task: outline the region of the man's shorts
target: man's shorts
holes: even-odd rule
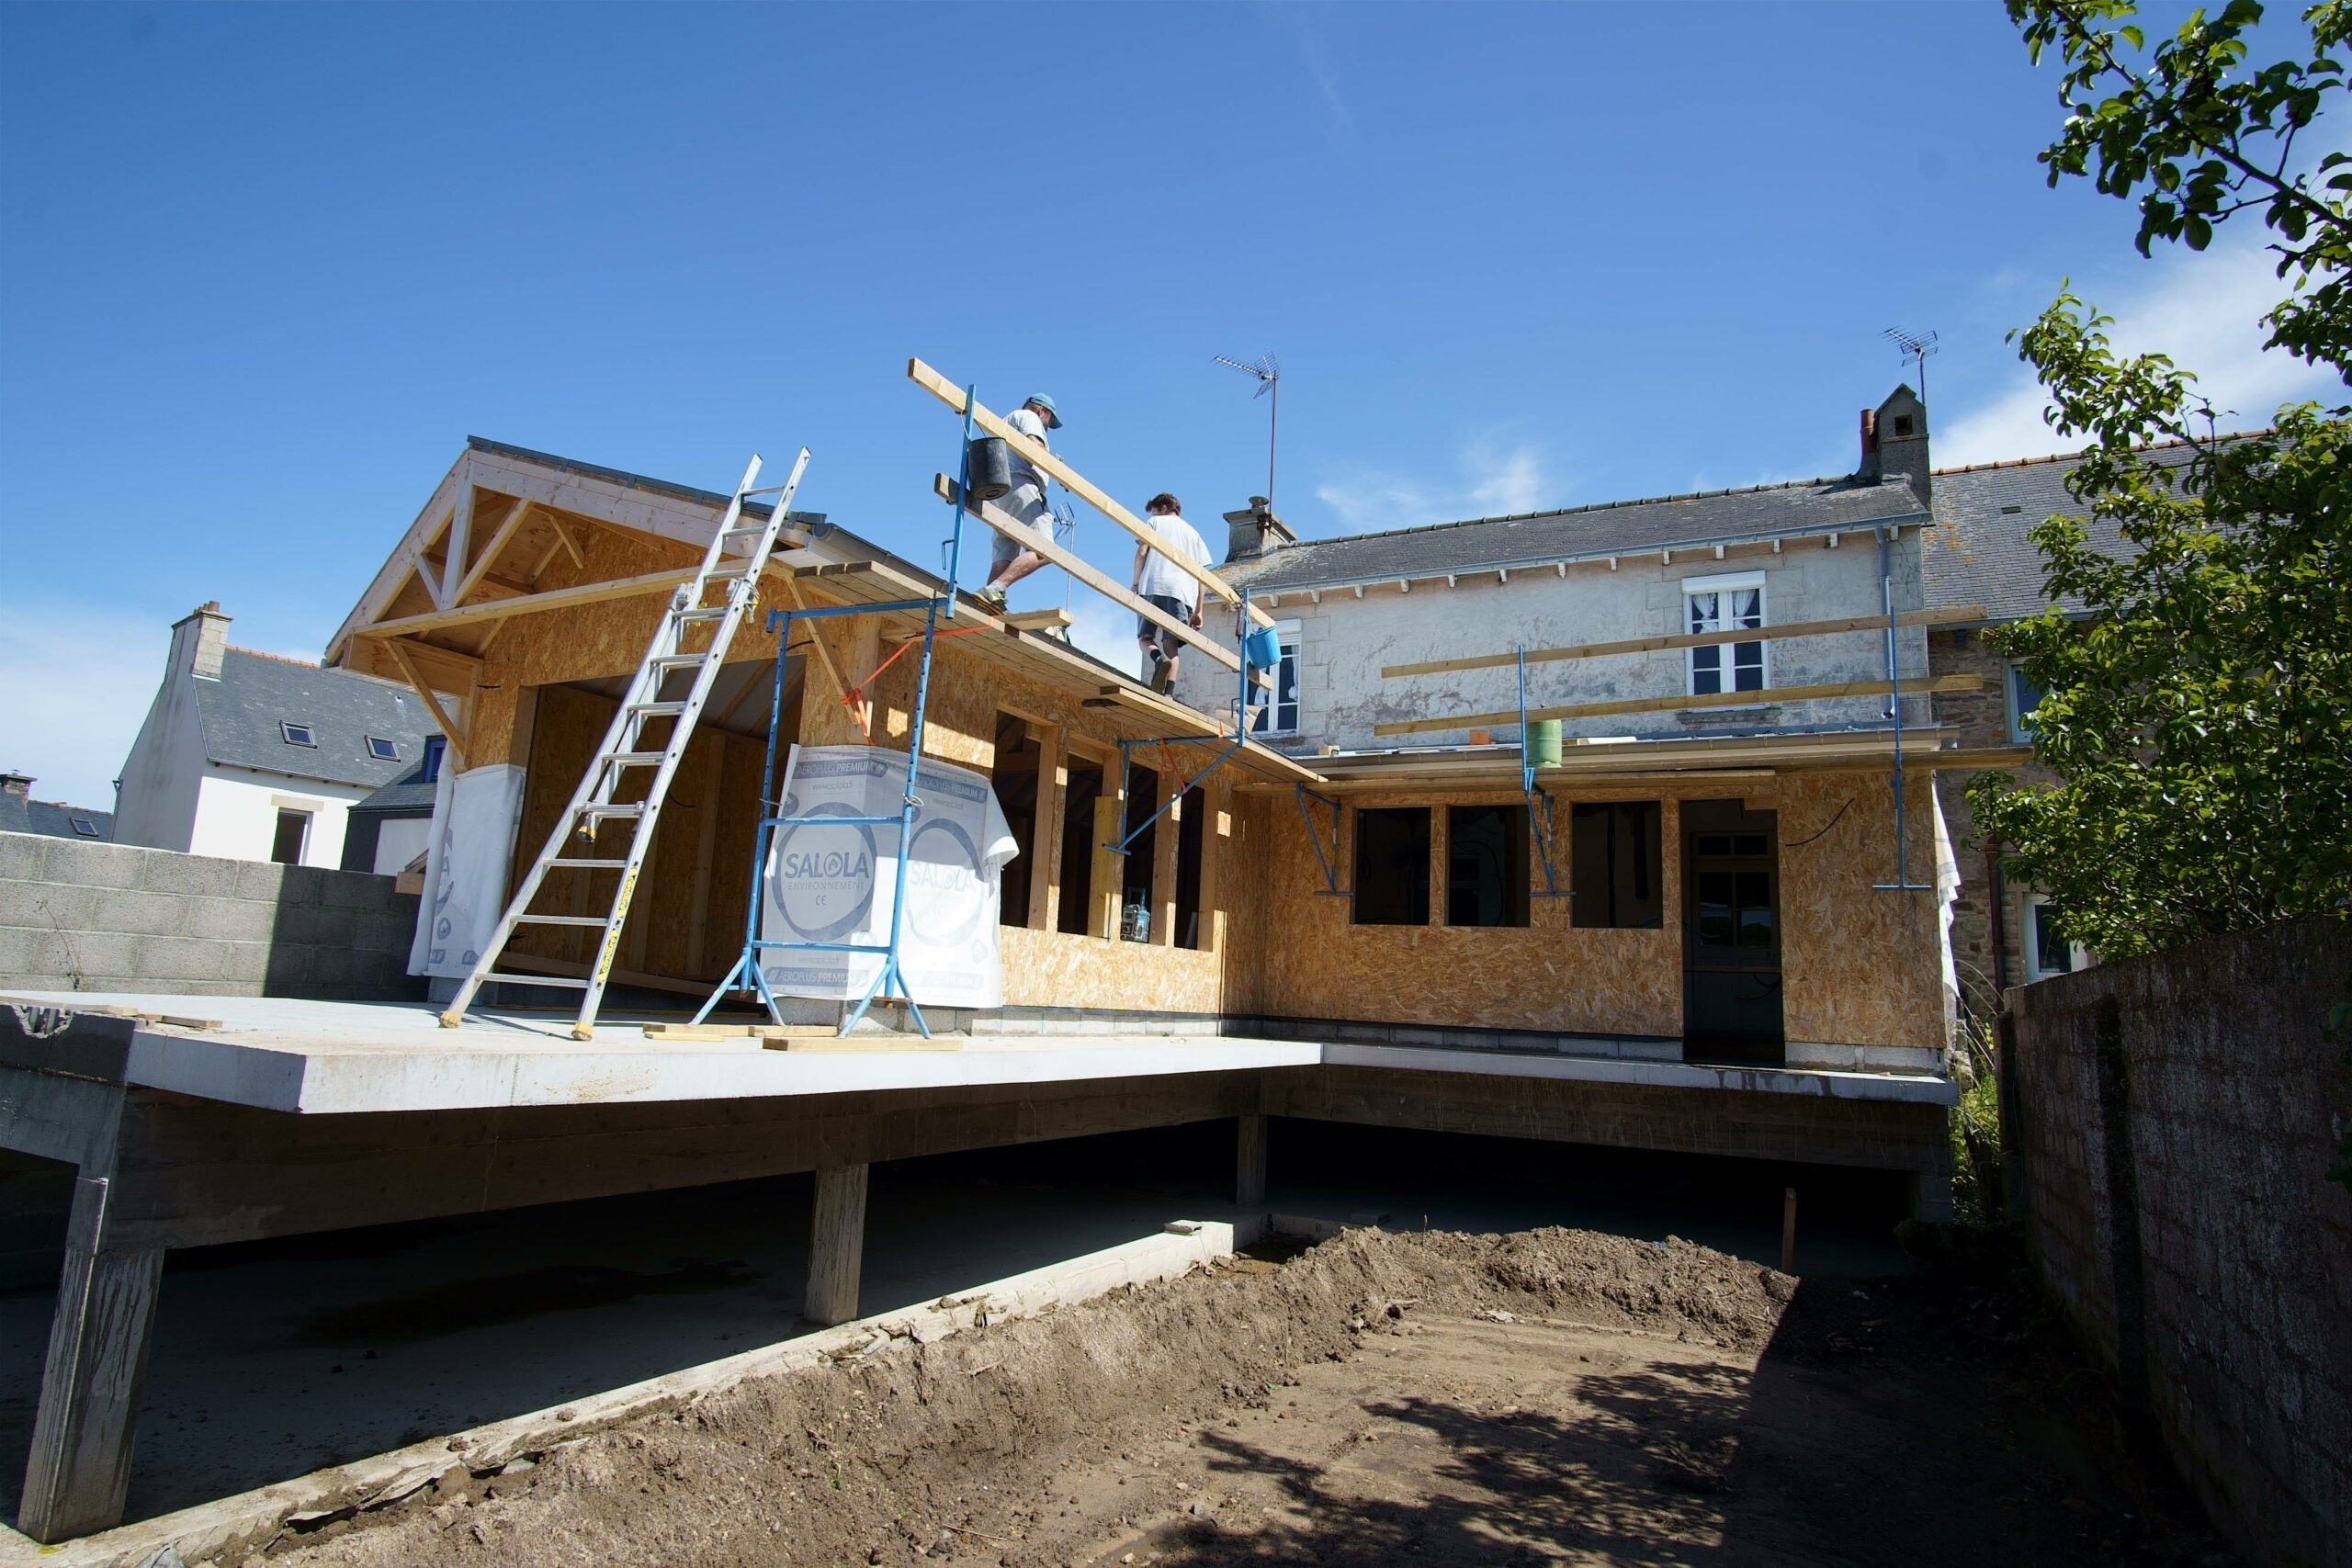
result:
[[[1176,634],[1147,618],[1138,616],[1138,636],[1148,647],[1156,643],[1171,660],[1181,652],[1183,642]],[[1190,625],[1193,610],[1182,600],[1173,595],[1151,594],[1144,596],[1147,602],[1176,620]]]
[[[1017,475],[1014,488],[995,504],[1021,523],[1050,537],[1052,519],[1046,503],[1043,480]],[[991,570],[1009,563],[1024,548],[1006,535],[991,530],[992,544]]]

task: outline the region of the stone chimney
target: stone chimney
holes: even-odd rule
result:
[[[1857,477],[1874,481],[1898,480],[1907,483],[1924,506],[1929,499],[1931,486],[1928,431],[1924,403],[1907,384],[1900,384],[1877,409],[1861,412],[1861,456]]]
[[[232,617],[220,612],[218,601],[209,601],[192,611],[189,616],[174,625],[174,660],[186,660],[186,669],[195,677],[218,680],[221,673],[227,627]]]
[[[1222,514],[1229,528],[1227,562],[1256,558],[1296,541],[1296,536],[1272,513],[1267,498],[1252,496],[1246,509]]]
[[[34,781],[33,776],[12,772],[0,772],[0,792],[20,798],[28,798],[30,785]]]

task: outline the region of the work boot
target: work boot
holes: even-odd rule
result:
[[[977,595],[979,601],[994,611],[1001,613],[1008,608],[1009,591],[1003,586],[990,585],[982,588]]]
[[[1172,684],[1175,667],[1175,661],[1160,655],[1155,655],[1151,683],[1153,689],[1156,693],[1166,694]]]

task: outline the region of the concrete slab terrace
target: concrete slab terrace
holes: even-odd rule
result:
[[[570,1016],[494,1010],[472,1015],[457,1030],[442,1028],[432,1005],[25,990],[0,996],[0,1002],[71,1010],[109,1008],[202,1019],[214,1028],[139,1022],[120,1068],[125,1083],[258,1109],[326,1114],[763,1098],[1222,1072],[1330,1064],[1947,1105],[1957,1098],[1951,1080],[1930,1074],[1749,1067],[1445,1047],[1391,1046],[1331,1040],[1264,1039],[1199,1032],[941,1036],[937,1048],[773,1051],[752,1037],[714,1042],[648,1039],[640,1022],[605,1021],[588,1043],[569,1038]],[[40,1066],[0,1053],[0,1064]]]
[[[74,1167],[71,1213],[19,1528],[49,1542],[111,1525],[124,1507],[139,1393],[166,1251],[804,1172],[817,1175],[808,1276],[827,1285],[808,1311],[827,1323],[855,1313],[869,1166],[882,1161],[1214,1121],[1236,1124],[1236,1195],[1261,1201],[1268,1115],[1907,1172],[1922,1218],[1949,1218],[1948,1080],[1917,1075],[1792,1071],[1515,1053],[1263,1040],[1204,1033],[960,1037],[944,1049],[769,1051],[752,1039],[670,1043],[623,1024],[583,1043],[568,1039],[568,1020],[495,1013],[451,1031],[420,1006],[40,993],[0,1004],[0,1147]]]

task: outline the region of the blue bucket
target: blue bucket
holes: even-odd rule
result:
[[[1245,656],[1249,665],[1254,669],[1271,670],[1280,662],[1280,644],[1276,630],[1269,626],[1251,629],[1244,639]]]

